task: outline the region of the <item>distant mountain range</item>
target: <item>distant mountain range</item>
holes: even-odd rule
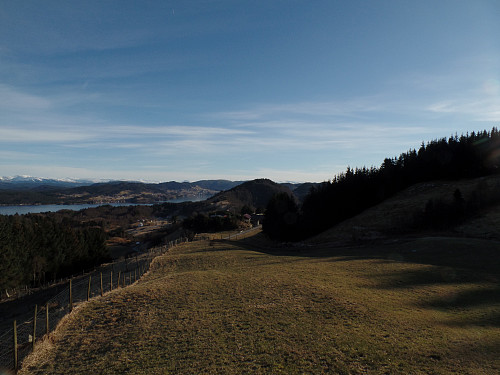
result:
[[[194,200],[205,199],[221,192],[229,191],[246,181],[212,180],[202,180],[194,182],[175,182],[149,183],[129,181],[114,181],[98,182],[89,180],[69,179],[50,179],[27,176],[17,176],[15,177],[0,177],[0,204],[5,205],[30,204],[77,204],[100,203],[152,203],[190,198]],[[285,184],[276,184],[289,191],[293,191],[300,201],[314,184],[297,184],[287,183]],[[251,205],[263,203],[250,199],[243,199]]]
[[[29,176],[23,176],[5,177],[0,177],[0,188],[4,189],[17,188],[36,188],[42,186],[69,187],[89,186],[95,184],[106,184],[129,183],[133,183],[151,185],[160,185],[169,189],[173,189],[184,188],[195,185],[204,188],[212,190],[220,191],[229,189],[246,181],[231,181],[222,179],[214,180],[202,180],[194,182],[176,182],[174,181],[158,183],[154,183],[141,181],[123,180],[104,180],[76,179],[67,178],[63,179],[54,179]]]
[[[84,179],[53,179],[36,177],[28,176],[15,176],[13,177],[0,177],[0,189],[29,189],[41,186],[71,187],[90,185],[99,181],[95,181]]]

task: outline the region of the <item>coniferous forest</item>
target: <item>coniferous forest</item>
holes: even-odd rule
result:
[[[67,219],[58,220],[52,217],[31,214],[27,215],[0,216],[0,246],[2,250],[0,254],[0,288],[5,289],[26,285],[35,286],[43,282],[70,275],[92,266],[108,259],[108,251],[105,245],[105,234],[101,227],[83,224]]]
[[[435,180],[455,180],[485,176],[498,173],[500,164],[500,134],[497,128],[493,128],[490,132],[484,131],[434,140],[426,144],[422,143],[418,150],[410,150],[396,158],[386,158],[380,167],[347,168],[346,172],[339,174],[332,180],[311,189],[301,207],[296,203],[293,197],[283,194],[275,196],[268,204],[263,229],[271,238],[286,241],[298,241],[317,234],[348,218],[352,217],[392,196],[413,184]],[[427,212],[428,216],[433,212],[437,214],[436,206],[430,203]],[[456,205],[462,204],[458,191],[456,197]],[[450,212],[456,212],[458,207],[446,208]]]

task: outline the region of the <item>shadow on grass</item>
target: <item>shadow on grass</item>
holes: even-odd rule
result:
[[[483,289],[479,289],[464,291],[458,294],[452,294],[437,298],[429,302],[422,304],[422,306],[443,309],[462,308],[460,307],[467,308],[477,306],[491,305],[492,303],[496,303],[500,310],[500,286],[495,288]]]
[[[477,267],[482,262],[488,262],[487,258],[475,263],[469,268],[454,265],[458,264],[462,265],[463,261],[452,259],[448,260],[440,253],[433,262],[431,259],[414,263],[433,265],[432,266],[415,269],[404,269],[382,274],[373,273],[372,277],[377,280],[377,289],[406,289],[430,287],[435,286],[440,288],[436,290],[437,295],[431,298],[424,296],[420,302],[416,303],[415,307],[451,313],[450,318],[442,322],[447,325],[458,326],[481,326],[500,327],[500,283],[498,275],[491,273],[491,267]]]
[[[489,267],[484,271],[479,270],[474,265],[471,270],[461,267],[440,266],[428,267],[394,271],[389,273],[379,274],[374,273],[372,277],[377,280],[378,284],[375,288],[380,289],[407,289],[422,288],[435,286],[440,289],[435,289],[436,296],[429,298],[424,295],[421,301],[415,304],[415,308],[422,308],[450,313],[449,317],[441,323],[452,326],[479,326],[500,327],[500,283],[497,275],[491,275]]]
[[[277,243],[269,240],[261,233],[256,236],[238,241],[226,241],[234,246],[248,250],[262,252],[270,255],[281,256],[316,257],[351,257],[355,259],[379,259],[465,269],[480,273],[487,273],[500,280],[500,241],[466,238],[442,237],[408,238],[368,242],[356,244],[344,244],[337,246],[331,245],[316,245],[285,243]]]
[[[437,285],[450,285],[481,282],[489,282],[492,277],[487,274],[478,273],[460,269],[456,269],[449,267],[428,267],[430,268],[396,271],[382,275],[375,273],[371,276],[379,280],[378,288],[386,289],[419,287]]]
[[[366,245],[358,245],[352,246],[348,245],[342,246],[331,246],[325,247],[301,243],[280,243],[267,239],[261,232],[258,235],[237,241],[224,241],[236,247],[239,247],[246,250],[260,252],[266,254],[275,256],[292,257],[328,258],[342,256],[350,258],[355,257],[359,259],[374,258],[379,257],[366,248]]]
[[[491,327],[500,328],[500,311],[499,310],[491,312],[485,313],[478,317],[460,318],[448,320],[445,324],[449,326],[463,327],[466,326],[472,327],[476,326],[483,327]],[[500,336],[497,339],[497,351],[500,352]]]
[[[445,292],[431,299],[422,300],[414,307],[451,312],[450,319],[442,323],[457,326],[466,326],[475,325],[479,326],[500,327],[500,242],[477,239],[436,237],[434,238],[418,238],[382,243],[365,244],[358,246],[333,247],[327,248],[286,245],[278,246],[262,239],[255,242],[251,239],[231,242],[233,246],[277,256],[321,258],[329,262],[343,262],[367,259],[378,259],[382,262],[394,262],[422,264],[420,268],[407,268],[382,274],[375,269],[370,276],[377,280],[377,289],[405,289],[432,286],[445,287],[450,293]]]
[[[487,288],[480,288],[452,293],[442,295],[429,301],[424,301],[418,304],[419,307],[451,312],[460,312],[460,316],[445,322],[445,324],[453,326],[481,326],[500,327],[500,285]]]

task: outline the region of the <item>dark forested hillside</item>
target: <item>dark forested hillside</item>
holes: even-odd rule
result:
[[[66,219],[60,220],[39,215],[7,216],[0,215],[0,289],[6,289],[29,284],[33,285],[77,272],[106,260],[108,256],[105,244],[105,234],[101,228],[76,222]]]
[[[291,190],[285,186],[274,182],[268,179],[255,179],[257,180],[248,181],[229,190],[220,193],[209,199],[208,202],[212,203],[221,208],[225,208],[230,207],[238,211],[244,206],[248,206],[253,211],[260,209],[264,209],[273,195],[282,192],[292,195]]]
[[[266,217],[268,225],[263,228],[271,237],[287,240],[294,240],[308,237],[317,234],[346,219],[354,216],[368,208],[383,201],[398,192],[416,183],[434,180],[453,180],[478,177],[497,173],[500,165],[500,132],[494,127],[491,132],[486,131],[436,140],[421,145],[418,151],[414,149],[402,154],[396,158],[386,158],[379,168],[361,168],[352,169],[348,167],[346,172],[335,177],[332,181],[324,182],[318,187],[313,187],[304,201],[300,210],[291,205],[288,211],[281,214],[298,218],[291,224],[282,219],[276,219],[275,213]],[[268,207],[272,209],[276,202],[272,201]],[[293,236],[281,235],[292,232]],[[281,226],[276,224],[276,220],[281,221]],[[287,212],[293,210],[298,212]]]
[[[212,232],[236,229],[240,224],[238,219],[239,215],[245,213],[262,212],[271,198],[276,194],[281,193],[291,196],[294,195],[289,188],[281,184],[276,183],[268,179],[256,179],[239,185],[227,191],[222,192],[208,199],[203,207],[199,205],[197,208],[192,210],[193,214],[184,220],[183,227],[190,232]]]

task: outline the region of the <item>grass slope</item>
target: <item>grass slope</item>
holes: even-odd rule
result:
[[[440,240],[425,240],[369,248],[319,249],[298,253],[257,252],[251,249],[263,246],[264,240],[250,240],[235,242],[200,242],[178,247],[155,261],[151,271],[139,282],[125,289],[120,289],[78,307],[26,361],[20,374],[133,374],[258,373],[289,374],[312,373],[365,374],[491,374],[500,372],[500,286],[498,278],[493,274],[472,269],[405,260],[407,255],[432,247],[439,251]]]
[[[500,175],[456,181],[436,181],[417,184],[410,187],[377,205],[366,210],[354,217],[338,224],[307,241],[313,243],[346,243],[359,240],[363,241],[391,237],[396,234],[409,233],[414,233],[415,229],[411,227],[415,214],[424,211],[426,203],[431,199],[440,199],[451,200],[456,189],[460,190],[464,197],[468,197],[476,189],[496,189],[500,184]],[[471,237],[496,239],[500,241],[500,234],[498,230],[500,223],[500,206],[485,209],[476,216],[465,223],[447,232],[450,234]]]

